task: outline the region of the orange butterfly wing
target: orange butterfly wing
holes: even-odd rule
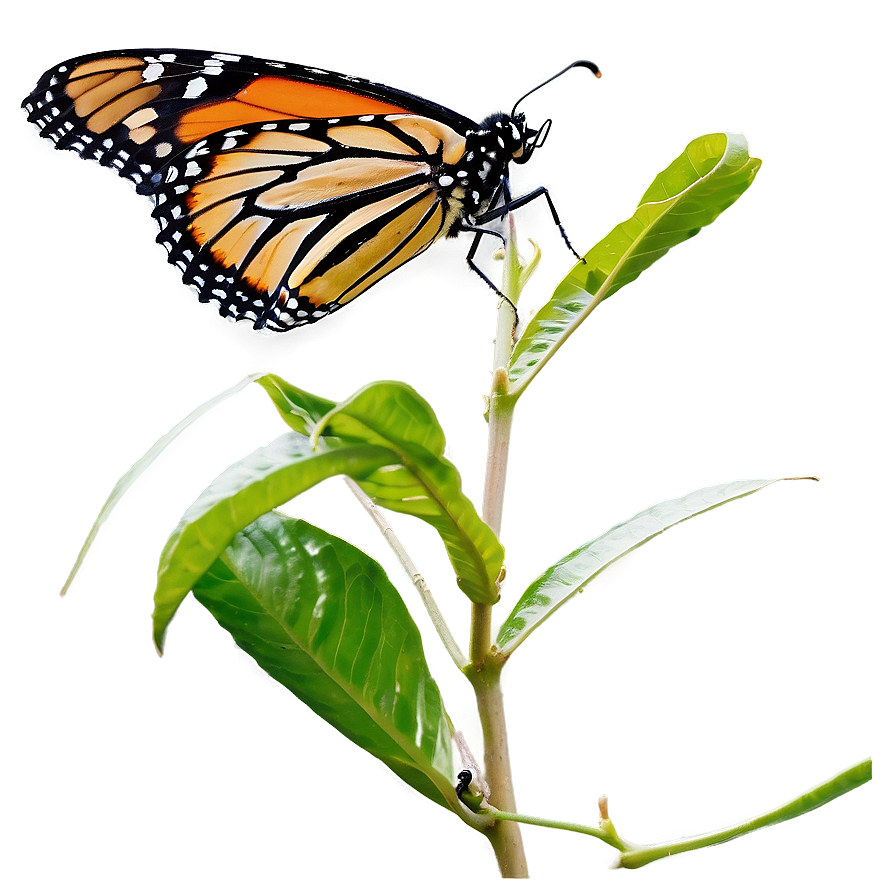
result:
[[[113,169],[155,199],[160,241],[203,301],[216,301],[223,316],[252,319],[256,326],[286,329],[316,320],[344,305],[382,277],[429,246],[456,218],[460,210],[434,187],[434,170],[445,161],[457,161],[464,150],[464,135],[475,123],[422,98],[371,82],[313,68],[225,54],[177,50],[128,50],[80,57],[48,70],[23,104],[31,121],[60,149],[69,149]]]

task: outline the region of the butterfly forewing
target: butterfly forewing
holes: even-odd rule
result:
[[[138,185],[142,193],[151,191],[146,182],[179,153],[207,135],[232,127],[284,118],[304,119],[407,112],[433,118],[462,133],[474,123],[443,107],[413,95],[369,81],[311,67],[231,54],[191,50],[137,49],[87,55],[66,61],[46,72],[23,103],[30,120],[61,149],[70,149],[112,168]]]

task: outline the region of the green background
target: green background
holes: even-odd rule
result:
[[[649,842],[714,828],[774,806],[890,742],[880,713],[882,684],[890,678],[892,461],[885,444],[891,411],[893,304],[887,154],[892,144],[888,34],[868,1],[835,8],[791,3],[553,3],[541,8],[438,6],[422,17],[419,3],[285,4],[196,4],[116,5],[85,3],[29,10],[29,25],[3,33],[1,119],[5,151],[6,302],[2,337],[5,436],[3,694],[6,840],[0,881],[10,893],[257,894],[394,882],[402,892],[430,878],[437,893],[498,879],[487,842],[402,784],[259,672],[195,601],[184,604],[160,662],[149,638],[157,555],[182,511],[222,469],[284,429],[260,392],[249,389],[189,432],[119,506],[66,599],[55,597],[90,523],[119,474],[190,409],[252,371],[271,370],[315,393],[342,399],[372,379],[407,380],[435,407],[468,495],[480,495],[486,432],[482,420],[496,301],[464,267],[465,244],[444,242],[328,321],[288,336],[259,335],[198,304],[155,244],[149,204],[109,173],[40,142],[17,106],[42,71],[66,57],[109,47],[184,45],[288,59],[375,78],[482,118],[575,58],[593,57],[605,72],[601,82],[575,71],[524,104],[531,121],[555,119],[548,143],[514,176],[517,191],[547,184],[573,243],[582,252],[631,214],[647,183],[698,134],[742,131],[764,165],[751,189],[720,219],[601,306],[517,406],[503,538],[508,550],[507,595],[518,594],[548,563],[645,507],[717,481],[815,474],[821,483],[782,484],[680,527],[618,563],[517,653],[504,681],[520,810],[589,822],[603,791],[624,835]],[[529,868],[545,892],[552,881],[638,893],[875,892],[886,787],[877,781],[795,822],[619,877],[605,870],[614,852],[587,837],[528,830]],[[374,528],[337,481],[302,499],[298,512],[378,557],[407,599],[451,717],[478,750],[472,699]],[[435,533],[401,517],[401,533],[463,643],[468,611]],[[546,258],[524,294],[524,316],[569,268],[570,259],[543,208],[519,215],[521,234],[539,240]]]

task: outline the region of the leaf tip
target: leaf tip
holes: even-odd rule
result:
[[[161,623],[154,615],[152,637],[153,645],[158,656],[162,658],[164,651],[164,645],[167,627],[167,623]]]
[[[870,756],[866,756],[865,758],[858,761],[855,766],[859,773],[861,784],[867,784],[874,779],[874,758]]]
[[[60,597],[64,597],[67,593],[75,578],[80,568],[81,562],[81,558],[80,556],[72,568],[59,593]]]

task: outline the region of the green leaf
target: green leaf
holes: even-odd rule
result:
[[[679,523],[732,501],[755,493],[780,479],[735,481],[698,490],[682,497],[664,502],[647,509],[578,548],[546,569],[544,573],[530,584],[499,630],[497,645],[505,655],[509,655],[540,625],[561,606],[578,593],[613,562]]]
[[[296,433],[288,433],[236,463],[215,480],[186,512],[164,548],[160,559],[153,617],[154,643],[161,654],[165,632],[178,607],[194,585],[239,531],[261,516],[329,477],[340,474],[363,477],[382,465],[395,463],[397,459],[388,449],[369,445],[328,445],[324,451],[312,451],[308,438]]]
[[[732,826],[715,830],[710,833],[657,844],[645,845],[628,844],[618,857],[613,867],[639,868],[659,859],[684,852],[720,844],[760,829],[793,819],[814,810],[872,780],[872,760],[868,758],[844,770],[828,780],[772,811]],[[831,830],[837,831],[836,820]]]
[[[750,157],[746,140],[742,135],[718,133],[700,137],[689,144],[682,155],[657,176],[642,198],[632,218],[620,224],[586,254],[584,264],[577,264],[557,287],[551,299],[533,318],[513,351],[509,367],[512,394],[518,397],[563,343],[603,300],[634,279],[676,245],[694,236],[739,198],[752,182],[761,164],[760,160]]]
[[[310,435],[317,427],[321,419],[335,407],[335,403],[296,387],[274,374],[268,374],[257,379],[258,384],[265,390],[283,419],[291,429],[304,435]]]
[[[253,374],[244,378],[236,384],[199,406],[179,422],[168,432],[156,441],[146,453],[119,479],[97,516],[61,591],[62,596],[66,593],[82,564],[101,527],[110,516],[114,508],[134,483],[175,439],[191,425],[223,401],[235,395],[248,385],[258,379],[261,375]]]
[[[474,602],[491,604],[498,600],[497,584],[504,558],[504,549],[489,526],[484,523],[461,488],[461,478],[456,468],[442,456],[445,449],[445,438],[434,412],[421,396],[404,383],[380,382],[369,385],[338,406],[321,422],[320,433],[339,437],[343,441],[359,440],[389,448],[400,460],[402,466],[382,467],[365,477],[354,477],[367,494],[380,506],[417,517],[433,526],[441,536],[456,574],[459,588]]]
[[[270,512],[242,530],[192,589],[195,596],[259,666],[353,742],[377,757],[412,787],[439,804],[457,811],[451,744],[452,725],[444,709],[440,692],[426,665],[420,635],[401,598],[380,566],[371,558],[353,546],[307,523]],[[351,794],[339,796],[351,803]]]

